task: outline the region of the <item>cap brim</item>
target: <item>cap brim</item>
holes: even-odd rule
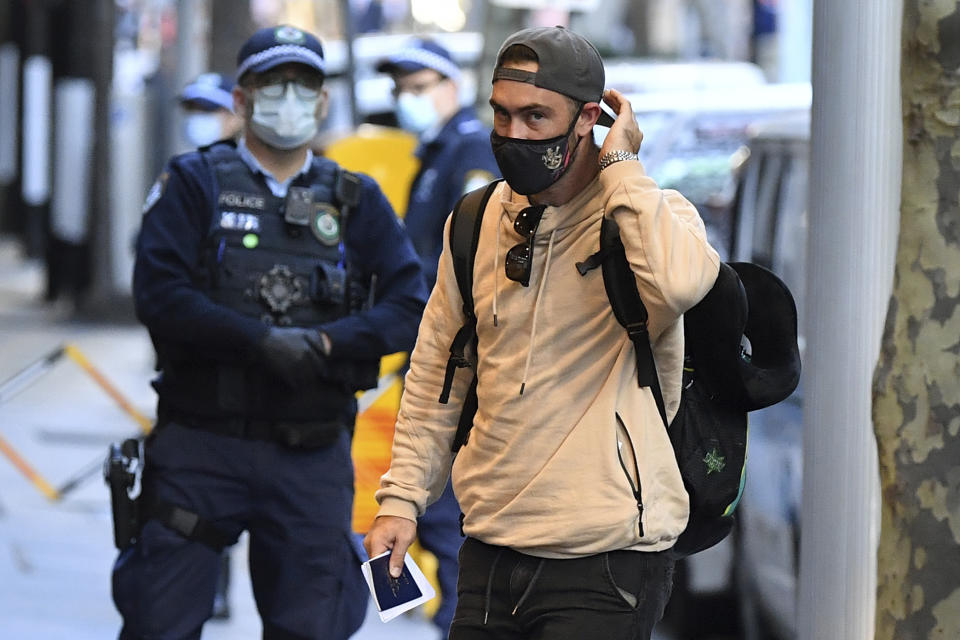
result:
[[[252,65],[243,73],[262,73],[285,63],[296,63],[301,64],[314,70],[322,76],[325,76],[324,69],[318,66],[308,59],[302,56],[295,54],[283,54],[268,59],[258,64]]]
[[[190,85],[183,90],[179,96],[182,103],[196,105],[202,108],[207,108],[211,109],[222,108],[232,110],[233,106],[233,98],[231,92],[221,88],[199,88],[194,85]]]
[[[214,111],[218,109],[224,108],[232,110],[232,107],[227,107],[217,102],[208,99],[195,97],[193,98],[186,98],[181,95],[180,102],[184,107],[190,107],[208,111]]]
[[[411,73],[429,68],[424,65],[408,61],[397,61],[387,60],[378,64],[376,68],[376,72],[391,74],[397,74],[399,75]]]

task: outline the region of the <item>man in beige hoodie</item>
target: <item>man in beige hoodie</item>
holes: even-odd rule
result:
[[[614,317],[598,268],[581,275],[575,266],[598,250],[602,217],[615,219],[649,317],[648,326],[668,416],[674,416],[680,398],[683,352],[682,314],[707,294],[720,265],[695,208],[677,192],[659,189],[636,158],[642,139],[629,102],[616,90],[605,90],[602,60],[588,40],[560,27],[526,29],[509,36],[498,53],[490,101],[494,112],[493,150],[505,180],[494,191],[483,216],[474,266],[473,296],[477,320],[477,410],[468,444],[453,458],[451,447],[471,373],[459,369],[447,404],[438,403],[451,342],[465,319],[448,243],[443,248],[437,280],[420,327],[397,422],[391,466],[377,494],[381,509],[364,542],[371,557],[392,548],[390,568],[398,576],[404,553],[416,537],[415,519],[441,493],[452,466],[454,488],[464,513],[458,605],[450,635],[451,640],[518,639],[649,639],[672,587],[673,560],[667,552],[687,524],[688,501],[670,443],[650,389],[637,387],[636,357],[626,332]],[[602,100],[618,115],[600,149],[593,143],[593,126],[611,122],[598,103]]]

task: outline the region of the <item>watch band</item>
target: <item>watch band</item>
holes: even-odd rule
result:
[[[600,170],[602,170],[614,163],[626,160],[637,160],[638,158],[637,154],[635,153],[620,149],[607,152],[600,158],[599,163]]]

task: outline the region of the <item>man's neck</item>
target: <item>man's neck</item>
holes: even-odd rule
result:
[[[561,206],[574,198],[588,185],[593,181],[599,171],[598,159],[599,149],[588,138],[580,141],[571,166],[563,177],[547,189],[529,197],[530,203],[552,206]]]
[[[245,136],[245,143],[247,147],[264,169],[268,171],[278,182],[282,183],[298,173],[305,163],[308,143],[289,150],[276,149],[265,144],[248,130]]]

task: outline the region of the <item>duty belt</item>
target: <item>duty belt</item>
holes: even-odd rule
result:
[[[315,421],[274,421],[235,416],[224,417],[202,416],[178,410],[168,406],[160,406],[158,410],[158,423],[162,425],[169,422],[174,422],[188,428],[192,428],[234,438],[275,442],[295,448],[317,448],[331,445],[337,441],[344,426],[338,421],[329,422]]]

